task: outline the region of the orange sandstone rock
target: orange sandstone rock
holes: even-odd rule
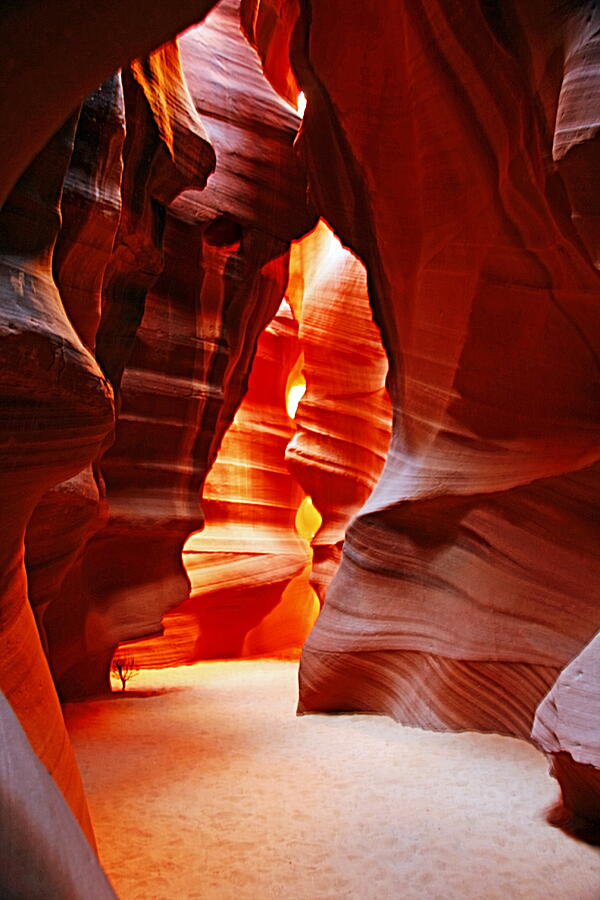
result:
[[[140,0],[125,13],[120,0],[110,0],[98,5],[82,4],[77,0],[27,0],[18,4],[4,4],[0,12],[1,33],[9,36],[0,61],[0,120],[3,126],[0,142],[0,204],[4,201],[16,180],[71,113],[96,87],[133,59],[143,57],[194,23],[200,21],[215,4],[215,0],[175,0],[167,5],[160,0]]]
[[[578,68],[568,62],[579,48],[568,11],[532,14],[526,27],[519,15],[478,3],[362,4],[360,19],[344,3],[298,2],[299,20],[290,46],[294,70],[308,103],[299,140],[315,203],[336,232],[366,263],[372,307],[389,357],[388,387],[394,411],[394,429],[385,468],[375,490],[347,532],[341,567],[302,656],[300,708],[385,710],[407,723],[439,728],[480,728],[527,735],[537,704],[559,672],[598,629],[597,533],[592,514],[597,505],[598,274],[572,220],[576,190],[552,163],[572,141],[595,132],[587,104],[580,133],[573,126]],[[543,77],[557,48],[567,62],[564,81]],[[285,47],[272,55],[283,58],[291,29],[286,25],[269,33]],[[553,136],[557,110],[564,114]]]
[[[147,294],[163,269],[163,241],[166,207],[189,184],[202,187],[215,163],[214,153],[195,110],[182,73],[178,45],[172,42],[122,73],[125,127],[122,181],[120,185],[121,209],[112,251],[100,279],[102,290],[101,316],[95,324],[95,353],[117,393],[122,408],[121,383],[145,308]],[[187,593],[187,580],[180,561],[179,546],[187,531],[167,513],[162,522],[159,507],[149,512],[132,500],[130,510],[111,480],[114,450],[101,459],[97,480],[101,489],[108,479],[107,520],[86,547],[82,557],[66,578],[60,592],[44,616],[53,671],[63,698],[106,689],[112,648],[118,642],[119,628],[144,629],[149,619],[156,629],[156,605],[162,611],[169,602],[161,599],[161,583],[169,592],[176,584],[181,600]],[[115,190],[112,148],[109,143],[97,166],[109,192]],[[99,176],[82,182],[81,193],[94,188]],[[94,307],[94,280],[90,280],[88,306]],[[136,553],[145,537],[146,554]],[[82,229],[77,239],[86,242],[86,232]],[[144,562],[151,549],[152,567]],[[130,604],[141,622],[124,604]],[[76,252],[73,238],[70,257]],[[117,447],[121,430],[117,427]]]
[[[297,430],[286,452],[287,465],[317,507],[323,522],[312,541],[313,557],[311,581],[322,603],[340,561],[345,529],[371,492],[383,468],[391,427],[391,410],[384,386],[387,362],[377,327],[373,323],[367,293],[366,274],[359,260],[342,246],[324,222],[318,228],[295,246],[292,256],[291,285],[298,284],[301,295],[300,341],[303,353],[302,372],[306,380],[306,391],[299,404],[295,419]]]
[[[203,659],[288,653],[301,647],[314,619],[315,600],[307,579],[310,556],[308,543],[297,534],[295,522],[304,494],[285,466],[285,450],[295,427],[285,408],[286,381],[300,354],[296,323],[285,303],[260,337],[248,385],[248,391],[222,443],[217,459],[205,482],[203,503],[206,519],[205,530],[189,537],[183,555],[192,586],[190,599],[165,616],[163,637],[122,645],[118,652],[134,656],[138,666],[159,666],[188,663]]]
[[[65,730],[58,701],[28,598],[24,562],[24,540],[26,525],[40,497],[53,484],[72,477],[95,456],[113,423],[113,402],[110,384],[69,323],[52,274],[52,253],[60,223],[59,206],[61,187],[72,147],[75,121],[72,117],[36,159],[13,190],[0,215],[0,395],[2,411],[0,418],[0,486],[3,514],[3,534],[0,564],[0,686],[22,725],[34,751],[55,780],[88,836],[93,840],[79,776]]]
[[[183,76],[174,50],[164,49],[123,75],[128,135],[124,147],[123,208],[115,248],[104,277],[102,314],[95,351],[119,392],[120,409],[114,445],[100,462],[109,506],[109,522],[89,543],[82,564],[83,585],[78,611],[67,619],[67,595],[46,617],[51,624],[52,657],[64,696],[100,690],[108,684],[109,659],[118,643],[161,633],[163,615],[188,597],[189,585],[180,556],[186,537],[203,524],[199,491],[243,395],[259,335],[279,306],[287,280],[289,243],[312,226],[315,217],[307,205],[305,175],[292,149],[299,120],[294,110],[277,96],[262,75],[258,58],[240,33],[237,2],[227,2],[182,39]],[[217,157],[216,169],[204,189],[204,180],[214,160],[212,147]],[[223,56],[229,60],[226,77],[221,64]]]

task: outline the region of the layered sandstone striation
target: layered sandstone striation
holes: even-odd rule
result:
[[[532,8],[526,21],[475,2],[404,5],[366,3],[359,19],[347,14],[343,3],[312,2],[295,4],[299,17],[292,43],[292,63],[308,104],[299,141],[318,210],[367,265],[371,303],[389,359],[388,387],[394,411],[394,428],[385,468],[373,493],[347,531],[341,567],[302,656],[300,710],[356,709],[388,712],[407,723],[440,729],[478,728],[528,736],[536,706],[557,677],[598,629],[597,485],[598,275],[580,235],[593,225],[593,204],[576,193],[578,175],[570,181],[561,160],[595,132],[588,102],[573,102],[593,80],[591,63],[585,80],[579,64],[596,47],[590,10],[552,15]],[[276,7],[289,14],[290,3],[248,3],[263,56],[283,59],[290,28],[265,27]],[[564,87],[551,64],[565,58]],[[284,47],[267,52],[279,37]]]
[[[45,616],[54,671],[64,697],[105,689],[111,657],[118,643],[161,633],[163,614],[187,599],[190,585],[180,555],[187,536],[203,524],[199,497],[204,479],[245,391],[258,337],[278,308],[286,286],[290,241],[305,232],[315,220],[306,203],[306,179],[292,148],[299,121],[296,112],[276,95],[262,75],[258,58],[240,33],[237,2],[225,2],[198,28],[181,39],[183,70],[176,44],[168,45],[123,73],[126,133],[123,149],[122,208],[115,244],[102,279],[102,312],[96,336],[96,354],[118,393],[118,416],[114,444],[100,460],[99,474],[106,487],[107,522],[88,543],[80,566],[79,585],[74,576]],[[221,62],[229,59],[226,78]]]
[[[90,192],[111,198],[119,208],[112,240],[105,240],[98,256],[99,277],[80,280],[86,296],[74,296],[73,305],[93,315],[87,336],[94,341],[95,352],[117,395],[119,414],[123,406],[121,386],[124,371],[132,355],[149,292],[164,267],[165,208],[186,186],[203,186],[215,163],[214,153],[195,110],[182,73],[178,43],[171,43],[121,72],[122,95],[116,90],[111,96],[114,120],[121,104],[124,127],[121,168],[109,140],[99,146],[87,169],[76,169],[71,178],[78,184],[81,206]],[[152,545],[142,507],[123,512],[121,496],[111,483],[111,453],[96,461],[94,480],[101,498],[108,480],[108,498],[100,503],[100,514],[90,531],[94,538],[81,547],[80,557],[67,574],[59,594],[47,610],[44,621],[54,675],[63,696],[73,696],[105,688],[112,650],[118,639],[114,627],[136,628],[135,608],[140,619],[152,618],[153,610],[143,611],[144,600],[153,601],[152,588],[144,598],[144,585],[162,579],[178,580],[186,587],[184,571],[168,540],[183,541],[182,529],[170,521],[163,529],[166,548],[153,554],[154,572],[142,561],[143,576],[135,564],[140,538],[148,537],[148,551]],[[97,208],[94,202],[88,216],[80,215],[65,239],[69,244],[56,263],[66,285],[68,298],[74,293],[69,276],[76,258],[87,251],[88,228],[99,244],[101,232],[89,219]],[[158,533],[161,527],[159,510],[149,516]],[[106,232],[115,218],[106,214],[101,220]],[[135,609],[133,614],[122,605],[125,599]],[[117,425],[117,443],[122,429]]]
[[[60,204],[60,229],[52,255],[52,268],[64,310],[83,344],[93,353],[102,311],[102,289],[104,274],[112,252],[121,213],[122,150],[125,134],[125,115],[120,74],[116,75],[91,95],[81,107],[68,168],[63,183]],[[63,590],[71,596],[74,590],[65,586],[66,577],[76,571],[88,539],[102,526],[106,517],[102,483],[97,468],[88,465],[83,471],[50,489],[38,503],[28,524],[26,536],[26,563],[30,603],[33,607],[42,640],[48,653],[49,649],[44,618],[50,606],[59,601]],[[72,599],[69,607],[72,615],[76,604]]]
[[[1,357],[0,394],[3,413],[0,419],[0,489],[2,493],[3,527],[0,597],[0,686],[21,722],[35,753],[53,776],[85,830],[91,835],[81,784],[67,738],[58,701],[28,599],[24,557],[24,540],[26,525],[40,497],[53,484],[75,476],[98,451],[113,423],[112,391],[99,366],[79,338],[66,315],[52,271],[52,254],[60,224],[59,206],[62,184],[72,149],[76,118],[72,116],[17,183],[0,214],[1,295],[0,328]]]
[[[323,521],[312,541],[313,555],[311,582],[322,603],[339,564],[346,527],[370,494],[383,468],[391,431],[391,412],[385,385],[387,361],[369,306],[365,270],[359,260],[341,245],[326,223],[320,221],[318,229],[294,246],[291,263],[290,292],[301,310],[299,336],[303,354],[302,373],[306,382],[306,391],[299,403],[295,417],[296,432],[286,452],[288,466],[319,512]]]
[[[22,725],[33,751],[55,780],[89,838],[93,841],[87,810],[45,654],[50,650],[45,615],[62,595],[65,577],[77,564],[86,541],[102,520],[101,479],[88,467],[109,441],[114,421],[113,388],[92,354],[101,312],[101,286],[121,212],[121,152],[125,135],[121,86],[118,75],[96,91],[80,112],[77,105],[121,64],[150,50],[205,13],[211,4],[176,2],[167,12],[154,2],[140,4],[125,18],[119,4],[108,4],[95,11],[76,3],[45,4],[34,2],[1,10],[2,29],[10,36],[1,63],[0,107],[3,119],[0,233],[0,340],[1,350],[0,485],[3,513],[0,596],[0,686]],[[30,819],[31,805],[23,812],[30,839],[47,840],[48,821]],[[16,732],[10,722],[2,734],[2,754]],[[70,876],[60,883],[63,894],[71,896]],[[54,810],[69,831],[68,813]],[[26,528],[28,573],[23,565]],[[69,605],[63,622],[69,623]]]
[[[250,116],[239,115],[230,85],[221,82],[216,119],[231,100],[230,121],[242,126],[238,146],[226,139],[231,169],[244,185],[254,170],[254,186],[244,191],[228,188],[226,175],[200,214],[193,194],[183,214],[167,222],[175,197],[190,186],[201,191],[214,164],[214,152],[185,84],[176,43],[167,44],[108,80],[51,136],[88,92],[133,56],[144,54],[205,13],[212,4],[177,2],[165,11],[154,2],[142,3],[126,18],[117,3],[92,12],[76,4],[33,3],[0,12],[10,43],[3,57],[0,102],[3,118],[1,199],[6,201],[0,217],[0,342],[2,350],[0,441],[0,490],[4,515],[0,594],[0,686],[21,723],[34,752],[55,780],[87,834],[93,840],[85,803],[46,657],[65,696],[105,687],[111,651],[120,638],[159,629],[162,612],[187,594],[188,584],[179,556],[183,539],[201,518],[194,497],[243,392],[257,336],[278,307],[286,283],[288,243],[312,225],[302,170],[290,149],[299,119],[263,81]],[[156,386],[145,374],[136,385],[137,372],[148,370],[163,387],[165,332],[170,338],[176,397],[186,409],[186,425],[157,466],[148,433],[136,423],[165,419],[165,402],[154,405]],[[149,292],[166,268],[166,251],[175,245],[171,266],[186,249],[205,262],[190,279],[189,293],[152,310],[144,343],[137,336]],[[135,425],[122,437],[118,430],[114,455],[102,458],[113,439],[114,412],[113,391]],[[140,458],[128,465],[143,473],[131,491],[122,487],[122,449],[133,445]],[[260,73],[258,62],[237,31],[242,71]],[[198,285],[207,314],[205,336],[197,336]],[[180,340],[179,306],[192,295],[195,303],[183,312],[185,339]],[[200,432],[205,455],[191,465]],[[177,242],[180,224],[189,240],[182,249]],[[231,4],[224,17],[231,27],[237,11]],[[272,171],[262,168],[270,141]],[[31,825],[44,842],[44,822]],[[15,730],[2,734],[2,751]],[[221,72],[221,58],[215,58],[212,73]],[[195,402],[199,383],[202,402],[202,413]],[[105,475],[110,499],[103,498]],[[140,445],[152,456],[145,462]],[[256,139],[256,151],[244,149]]]
[[[286,468],[285,450],[294,433],[294,424],[286,411],[286,387],[300,354],[298,327],[285,301],[260,337],[248,384],[248,391],[222,443],[216,461],[205,482],[203,496],[205,529],[189,538],[183,556],[192,587],[190,599],[164,617],[164,635],[153,639],[120,645],[118,653],[134,657],[138,666],[151,667],[190,663],[203,659],[234,658],[263,654],[280,655],[300,649],[315,618],[315,598],[308,584],[309,544],[296,531],[296,518],[305,494]]]

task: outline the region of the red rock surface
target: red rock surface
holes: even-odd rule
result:
[[[6,898],[27,898],[33,900],[54,897],[64,900],[85,900],[90,897],[105,900],[116,897],[99,865],[98,860],[53,780],[34,753],[18,720],[4,696],[0,693],[0,894]]]
[[[163,637],[120,645],[118,654],[134,657],[138,666],[151,667],[191,663],[202,659],[242,657],[263,654],[287,654],[300,649],[315,618],[315,597],[308,584],[309,543],[297,534],[295,522],[304,494],[285,466],[285,451],[295,427],[286,410],[286,385],[300,353],[296,322],[285,302],[259,339],[248,387],[248,391],[225,438],[204,487],[205,529],[189,538],[183,556],[192,587],[190,599],[165,616]]]
[[[70,227],[67,251],[57,258],[57,267],[67,285],[67,297],[72,297],[69,280],[73,257],[84,253],[92,211],[85,206],[86,193],[98,191],[108,197],[120,196],[118,227],[111,241],[108,232],[115,219],[113,211],[118,202],[109,203],[109,214],[101,220],[106,233],[102,246],[111,253],[88,254],[97,261],[98,277],[84,282],[89,296],[74,296],[73,305],[97,310],[97,285],[101,284],[101,313],[90,324],[89,338],[95,337],[95,353],[118,395],[120,409],[123,405],[120,388],[124,369],[132,353],[148,293],[163,268],[163,242],[165,206],[189,184],[203,185],[214,164],[214,154],[192,103],[181,69],[178,44],[172,42],[122,73],[125,138],[122,145],[122,177],[112,142],[107,140],[86,168],[76,166],[70,177],[77,184],[84,211]],[[65,576],[60,593],[47,608],[44,618],[53,672],[63,697],[105,689],[115,635],[115,621],[134,631],[140,625],[123,607],[124,591],[129,591],[128,601],[140,608],[144,582],[177,580],[188,587],[181,565],[168,542],[169,531],[175,531],[175,541],[184,537],[173,524],[165,529],[165,546],[153,554],[154,572],[145,564],[141,590],[134,561],[143,510],[137,509],[138,520],[123,523],[118,498],[109,496],[103,523],[101,514],[91,521],[87,534],[80,534],[80,558]],[[110,456],[103,457],[95,479],[101,494],[110,470]],[[111,96],[111,121],[119,120],[120,95],[118,91]],[[69,513],[78,512],[67,489],[64,503]],[[101,232],[91,223],[89,227],[100,240]],[[84,549],[84,542],[94,531],[98,532]],[[85,140],[79,154],[87,160]],[[59,556],[65,550],[60,544],[54,548]],[[137,618],[153,617],[150,610]],[[127,535],[138,529],[133,541]],[[152,544],[148,535],[147,553]]]
[[[84,828],[92,836],[79,777],[64,728],[61,712],[28,600],[23,556],[25,527],[38,500],[50,485],[75,475],[94,456],[113,422],[112,391],[96,362],[78,338],[65,313],[52,273],[52,253],[60,222],[58,210],[61,187],[72,146],[75,118],[71,118],[18,182],[0,214],[0,339],[2,363],[0,386],[3,414],[0,420],[0,489],[2,494],[3,524],[0,594],[0,686],[22,724],[33,749],[55,779]]]
[[[144,56],[202,18],[215,4],[214,0],[174,0],[166,6],[161,0],[140,0],[124,14],[121,0],[111,0],[95,6],[83,5],[77,0],[28,0],[18,4],[4,4],[0,12],[2,34],[11,36],[0,61],[0,118],[3,128],[0,144],[0,203],[4,202],[14,183],[75,108],[100,84],[131,60]]]
[[[298,18],[299,10],[298,0],[241,0],[240,11],[243,30],[251,43],[259,49],[267,76],[278,92],[291,103],[296,103],[300,88],[289,59],[289,47]]]
[[[61,224],[52,256],[52,266],[63,306],[75,331],[88,349],[93,353],[101,312],[101,296],[104,273],[112,251],[121,212],[122,149],[125,133],[125,117],[120,76],[115,76],[84,102],[80,113],[68,169],[63,184],[60,206]],[[59,599],[64,588],[73,605],[71,588],[65,587],[65,578],[77,567],[88,540],[102,525],[107,514],[103,502],[103,483],[89,466],[72,478],[54,487],[43,496],[28,524],[26,539],[26,563],[30,603],[33,607],[42,639],[47,647],[44,615],[51,604]]]
[[[188,597],[189,585],[180,556],[186,537],[203,523],[198,493],[244,392],[257,338],[278,307],[286,285],[289,241],[306,231],[315,219],[306,204],[306,179],[291,147],[300,120],[264,79],[257,56],[241,35],[236,2],[226,2],[199,28],[182,39],[185,83],[174,44],[123,73],[126,128],[121,216],[115,246],[104,275],[101,316],[95,352],[119,393],[119,415],[114,446],[102,458],[100,468],[107,492],[108,522],[86,546],[79,590],[73,580],[46,616],[53,667],[63,696],[94,692],[106,687],[111,656],[119,642],[161,633],[163,615]],[[214,162],[213,147],[219,162],[205,190],[202,185]],[[220,61],[229,59],[226,77]]]
[[[359,260],[343,248],[325,223],[321,222],[316,230],[295,246],[291,262],[290,293],[295,287],[296,301],[301,308],[299,337],[303,354],[302,373],[306,381],[306,392],[300,401],[295,418],[297,431],[287,449],[286,457],[290,470],[312,500],[323,522],[312,541],[313,555],[311,582],[323,603],[327,588],[339,565],[346,526],[370,494],[381,472],[388,447],[391,425],[389,399],[384,387],[387,365],[378,330],[372,320],[367,291],[366,274]]]
[[[87,834],[93,842],[86,806],[43,648],[46,637],[43,616],[61,589],[66,572],[77,562],[87,538],[98,524],[100,493],[88,465],[105,444],[114,422],[113,397],[110,385],[91,353],[100,313],[100,287],[121,206],[118,194],[123,127],[117,79],[97,92],[78,118],[77,104],[121,64],[159,44],[206,12],[210,4],[176,2],[167,10],[154,2],[140,4],[125,18],[120,5],[112,3],[93,10],[78,3],[40,3],[34,1],[0,10],[3,33],[9,35],[0,65],[0,108],[2,115],[0,200],[5,202],[0,218],[0,338],[2,362],[0,381],[3,415],[0,419],[0,489],[3,513],[0,595],[0,685],[21,722],[34,752],[55,780]],[[41,634],[32,615],[23,560],[25,529],[41,499],[27,536],[29,584]],[[58,522],[63,526],[61,554],[56,554]]]
[[[384,472],[371,498],[347,532],[342,566],[303,654],[300,709],[367,709],[389,712],[405,722],[437,728],[482,728],[527,735],[537,704],[559,672],[598,629],[597,533],[592,520],[598,492],[593,465],[598,456],[597,407],[598,276],[572,224],[568,179],[549,165],[575,134],[578,141],[596,131],[573,100],[581,70],[572,64],[573,20],[530,12],[523,21],[474,2],[397,5],[363,4],[360,20],[347,14],[342,2],[297,4],[302,16],[291,53],[298,80],[308,99],[300,141],[318,209],[367,265],[371,299],[390,361],[388,385],[394,409],[394,432]],[[574,40],[580,57],[596,46],[589,28]],[[564,85],[549,61],[556,50],[566,58]],[[564,128],[550,133],[558,108]],[[278,34],[254,29],[269,45]],[[285,45],[290,29],[284,26],[279,36]],[[537,56],[528,58],[527,45],[537,47]]]
[[[202,187],[214,159],[180,72],[176,44],[166,45],[142,62],[134,63],[117,78],[96,91],[78,119],[75,113],[34,160],[34,156],[77,103],[119,64],[161,42],[205,12],[210,4],[174,3],[168,11],[143,2],[127,17],[111,3],[98,12],[63,3],[60,9],[33,2],[17,10],[2,10],[0,18],[12,40],[1,63],[0,107],[3,119],[1,199],[5,199],[16,177],[30,164],[5,204],[0,223],[2,369],[0,387],[5,414],[0,422],[0,485],[4,515],[1,596],[0,683],[42,764],[48,768],[92,840],[84,799],[44,652],[46,648],[62,692],[73,694],[103,686],[107,661],[122,629],[130,635],[158,625],[162,611],[178,599],[172,590],[156,611],[141,609],[136,585],[163,583],[166,558],[178,571],[178,582],[187,585],[178,553],[161,544],[163,522],[156,523],[156,504],[150,514],[161,553],[152,559],[152,538],[146,540],[143,578],[129,574],[131,560],[120,537],[120,503],[112,501],[109,526],[86,547],[86,541],[104,522],[103,481],[97,462],[109,442],[113,419],[112,386],[119,388],[144,310],[145,296],[163,268],[163,233],[166,208],[186,186]],[[193,435],[201,431],[210,462],[240,399],[257,335],[278,304],[285,284],[288,240],[304,232],[312,220],[305,203],[305,183],[290,149],[298,118],[278,99],[276,113],[264,109],[264,94],[273,92],[264,82],[253,116],[273,139],[274,174],[287,165],[276,197],[284,224],[271,209],[276,174],[252,196],[244,195],[241,248],[231,247],[226,177],[206,214],[196,216],[197,204],[188,202],[186,226],[202,225],[188,246],[206,245],[206,257],[218,272],[205,277],[204,299],[214,315],[207,317],[208,344],[214,344],[213,363],[204,348],[198,353],[193,311],[192,354],[217,371],[206,421],[192,413]],[[231,317],[254,316],[251,327],[241,328],[224,343],[214,339],[222,301]],[[167,533],[176,532],[179,549],[190,526],[185,505],[192,491],[187,484],[181,491],[174,529],[167,515]],[[116,554],[94,561],[93,549],[113,528]],[[195,441],[186,434],[175,463],[178,481]],[[31,598],[40,630],[39,635],[28,600],[23,555],[27,523],[27,555]],[[254,170],[261,175],[266,146],[258,139]],[[193,395],[198,367],[195,363],[184,393]],[[126,536],[138,522],[129,508]],[[222,83],[221,105],[226,106],[230,89]],[[165,317],[171,327],[174,302]],[[219,396],[223,383],[235,388]],[[130,607],[123,609],[123,587]]]

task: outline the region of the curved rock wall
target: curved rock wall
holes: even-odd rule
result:
[[[76,3],[32,3],[3,6],[0,17],[7,41],[0,65],[0,105],[4,125],[0,142],[0,201],[4,203],[0,218],[0,340],[1,350],[0,485],[3,513],[3,549],[0,561],[0,686],[21,722],[35,754],[53,777],[93,843],[86,805],[44,651],[50,650],[43,618],[59,594],[67,571],[75,567],[85,542],[101,520],[101,481],[88,466],[106,444],[115,421],[111,386],[91,353],[100,314],[100,287],[120,213],[121,146],[124,136],[118,77],[97,91],[81,112],[73,112],[92,89],[131,58],[147,52],[205,13],[212,4],[180,1],[167,8],[150,0],[123,17],[121,4],[109,2],[96,9]],[[64,529],[61,554],[57,553],[58,522]],[[7,726],[0,745],[3,752],[13,727]],[[66,897],[73,887],[70,877],[61,883]],[[26,528],[28,575],[23,564]],[[58,872],[48,872],[49,885]]]
[[[175,0],[167,5],[160,0],[140,0],[124,14],[122,0],[110,0],[98,5],[81,4],[79,0],[27,0],[26,4],[4,4],[0,10],[0,23],[3,34],[11,36],[0,59],[0,113],[3,129],[0,141],[0,203],[4,202],[16,181],[70,114],[98,86],[133,59],[143,57],[194,23],[200,21],[215,4],[215,0]]]
[[[581,94],[583,44],[596,59],[591,10],[522,10],[449,0],[403,5],[367,2],[355,18],[343,3],[306,0],[296,5],[300,18],[291,43],[296,78],[309,100],[299,141],[318,209],[368,267],[370,299],[390,361],[388,385],[394,411],[393,435],[382,478],[347,533],[341,567],[302,656],[300,709],[359,709],[389,712],[406,723],[436,728],[478,728],[528,736],[535,708],[558,674],[599,627],[597,533],[594,519],[597,497],[598,276],[581,236],[594,208],[575,192],[585,164],[570,181],[561,161],[565,134],[568,146],[595,133],[589,106],[566,101]],[[276,5],[288,16],[291,3],[248,3],[265,58],[278,30],[259,26]],[[564,87],[555,62],[565,58]],[[291,30],[285,25],[278,36],[285,46]]]
[[[116,75],[86,100],[80,112],[68,170],[64,180],[60,204],[61,223],[52,257],[53,271],[65,312],[82,342],[93,354],[101,312],[103,277],[111,255],[121,212],[122,151],[125,132],[125,116],[120,75]],[[26,538],[26,563],[30,602],[33,607],[42,639],[49,651],[43,616],[51,604],[59,600],[66,576],[76,568],[88,540],[102,525],[106,517],[102,481],[90,465],[72,478],[55,486],[41,498],[28,524]]]
[[[25,529],[36,504],[51,485],[74,476],[95,456],[113,423],[112,389],[95,361],[73,329],[65,313],[52,272],[52,254],[60,223],[59,207],[62,184],[72,148],[76,117],[72,117],[38,157],[19,181],[0,213],[0,340],[2,367],[0,374],[0,489],[2,493],[3,535],[0,565],[0,687],[22,724],[34,752],[55,779],[88,836],[93,839],[82,789],[51,677],[28,598],[24,556]]]
[[[300,120],[264,80],[257,57],[240,33],[237,2],[226,1],[199,27],[182,38],[183,76],[176,44],[169,45],[123,73],[126,129],[122,193],[123,207],[114,248],[104,274],[101,317],[96,338],[96,354],[118,392],[119,412],[114,444],[101,460],[100,473],[106,485],[108,521],[88,544],[78,574],[73,576],[45,617],[53,668],[63,697],[106,689],[112,651],[121,642],[161,633],[163,614],[188,598],[189,584],[180,556],[185,539],[203,523],[198,493],[244,393],[257,339],[279,306],[287,281],[289,243],[313,224],[314,216],[307,207],[305,177],[291,147]],[[203,184],[217,154],[218,163],[206,189]],[[223,78],[222,58],[228,58],[227,76]]]
[[[176,2],[167,9],[149,0],[123,18],[121,4],[109,3],[94,11],[77,4],[32,3],[0,11],[0,20],[11,39],[2,58],[0,97],[5,136],[0,142],[0,196],[4,201],[19,174],[25,172],[5,203],[0,220],[2,369],[0,385],[4,414],[0,420],[0,484],[4,516],[0,618],[0,685],[21,721],[35,753],[54,778],[92,841],[86,807],[45,655],[65,696],[104,688],[111,649],[121,636],[158,629],[162,612],[188,592],[178,550],[191,527],[190,506],[243,393],[256,338],[277,307],[286,284],[288,240],[305,232],[314,220],[306,205],[304,176],[290,148],[299,120],[263,81],[250,116],[245,115],[243,89],[235,99],[232,85],[240,74],[261,73],[254,53],[245,45],[232,83],[221,80],[222,57],[213,58],[209,95],[218,94],[215,131],[225,127],[228,171],[201,211],[195,194],[171,217],[175,197],[191,185],[200,191],[215,160],[181,73],[177,45],[168,44],[99,88],[53,139],[51,135],[86,93],[133,56],[146,53],[206,12],[212,4]],[[148,435],[136,423],[165,417],[150,378],[137,375],[163,359],[165,323],[177,382],[182,368],[188,431],[157,465],[153,454],[130,492],[122,490],[120,451],[134,445],[149,448]],[[208,264],[190,277],[190,292],[198,285],[207,316],[206,340],[196,334],[197,295],[183,314],[185,339],[180,341],[179,297],[149,312],[147,334],[136,337],[150,287],[181,258],[178,227],[186,232],[188,251]],[[99,461],[113,437],[113,390],[122,388],[117,405],[128,412],[114,451],[105,461],[110,503],[104,500],[104,480]],[[145,571],[129,574],[131,559],[119,546],[135,547],[139,522],[147,529]],[[170,589],[149,607],[144,585],[161,583],[168,565],[177,570],[178,593]],[[227,54],[240,33],[231,31],[238,9],[226,3],[221,12]],[[240,133],[237,145],[220,119],[229,103],[229,120]],[[194,404],[199,372],[204,385],[202,414]],[[263,162],[268,144],[274,166],[264,182]],[[149,517],[143,503],[147,486],[156,502]],[[198,465],[190,466],[198,442],[206,449]],[[152,533],[163,557],[151,560]],[[23,561],[26,528],[29,592]],[[161,469],[171,470],[162,483],[151,476]],[[175,482],[176,498],[159,507]],[[255,189],[237,190],[253,177]],[[200,515],[194,502],[194,527]],[[239,178],[234,190],[226,181]]]
[[[308,543],[300,538],[294,524],[304,494],[285,466],[285,450],[295,428],[285,409],[287,379],[300,354],[297,326],[286,303],[282,303],[280,310],[260,336],[246,394],[232,424],[224,438],[216,461],[207,478],[202,496],[206,520],[204,530],[188,538],[183,558],[192,584],[190,599],[165,616],[163,637],[121,645],[118,652],[134,658],[137,666],[146,667],[185,664],[204,659],[288,653],[300,649],[314,620],[314,596],[307,579],[310,556]]]
[[[135,343],[147,296],[164,266],[163,236],[166,205],[189,184],[202,187],[214,164],[214,154],[189,96],[181,68],[178,44],[172,42],[121,73],[123,91],[112,93],[113,119],[118,120],[120,101],[123,112],[122,175],[112,142],[97,146],[96,157],[87,169],[77,166],[70,177],[75,182],[80,172],[79,191],[82,204],[90,194],[120,195],[120,214],[112,241],[107,232],[116,219],[111,214],[100,219],[106,238],[98,227],[96,241],[111,254],[97,253],[98,277],[83,281],[88,293],[73,298],[93,315],[88,338],[95,341],[95,354],[117,393],[119,415],[123,404],[121,382]],[[86,545],[79,544],[79,557],[65,574],[55,598],[47,605],[44,620],[53,672],[63,698],[106,689],[112,648],[118,640],[113,633],[115,621],[130,629],[135,629],[135,617],[122,609],[125,589],[130,591],[128,600],[140,607],[140,590],[136,595],[135,543],[128,542],[117,497],[112,496],[109,482],[107,504],[101,500],[109,473],[111,453],[96,462],[94,479],[83,485],[79,475],[79,496],[71,485],[59,487],[73,516],[87,499],[96,484],[99,513],[79,540],[95,535]],[[73,257],[86,253],[88,217],[79,216],[65,239],[67,250],[58,257],[56,265],[66,283],[68,298],[73,296],[69,279]],[[176,554],[168,572],[169,548],[154,557],[164,579],[179,578],[186,590],[186,579]],[[98,95],[88,101],[95,104],[92,125],[103,112]],[[59,559],[65,551],[60,534],[54,550]],[[87,135],[83,136],[80,156],[85,155]],[[98,315],[98,284],[101,288],[101,309]],[[175,528],[176,540],[183,541],[183,534]],[[89,488],[85,498],[80,497],[84,487]],[[152,573],[145,572],[147,581],[152,581]]]
[[[346,526],[370,494],[382,470],[389,442],[391,423],[389,400],[384,385],[388,366],[378,330],[372,320],[364,268],[358,259],[342,246],[325,223],[321,222],[316,230],[296,245],[292,254],[290,285],[296,285],[301,307],[299,337],[303,355],[302,372],[306,381],[306,391],[300,402],[295,416],[296,432],[286,452],[287,466],[310,497],[322,517],[322,524],[312,540],[313,556],[311,583],[323,604],[328,586],[339,565]]]

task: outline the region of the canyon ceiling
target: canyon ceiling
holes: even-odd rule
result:
[[[53,816],[76,829],[66,804],[93,844],[85,797],[62,718],[60,700],[105,692],[116,647],[145,667],[301,651],[299,712],[357,711],[389,714],[402,723],[437,730],[485,730],[531,739],[549,758],[573,827],[589,830],[600,817],[600,582],[598,364],[600,325],[600,13],[594,3],[491,2],[484,0],[241,0],[156,2],[85,4],[71,0],[30,1],[0,11],[10,41],[0,64],[0,188],[0,476],[3,538],[0,548],[0,739],[0,834],[12,834],[10,853],[54,872],[64,896],[77,896],[77,873],[87,866],[101,896],[112,896],[84,841],[61,850],[48,825]],[[9,877],[26,891],[31,872],[24,866]],[[285,402],[306,382],[296,411]],[[22,834],[9,823],[16,809],[24,822]],[[35,804],[19,790],[35,784]]]

